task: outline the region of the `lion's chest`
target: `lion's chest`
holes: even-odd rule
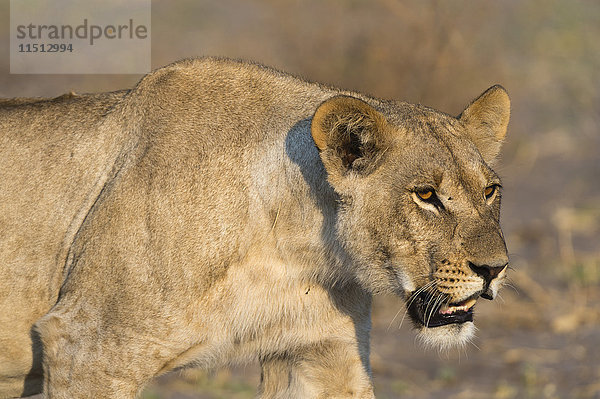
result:
[[[203,343],[199,347],[201,354],[196,358],[200,363],[216,361],[218,363],[252,358],[270,353],[291,351],[321,340],[328,337],[352,337],[355,333],[354,322],[350,316],[339,311],[332,301],[332,294],[319,285],[310,282],[303,276],[301,264],[284,264],[280,259],[267,256],[250,256],[242,263],[231,267],[226,278],[214,287],[201,306],[209,317],[204,317],[202,324]]]

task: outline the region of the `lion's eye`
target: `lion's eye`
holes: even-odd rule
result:
[[[497,186],[498,185],[493,185],[486,187],[484,190],[484,194],[486,199],[490,199],[494,194],[496,192]]]
[[[432,210],[432,205],[438,212],[441,211],[445,208],[444,207],[437,195],[435,190],[430,186],[426,186],[413,189],[413,199],[422,207],[427,209]]]
[[[421,200],[426,201],[433,199],[434,195],[434,191],[430,189],[424,189],[416,192],[417,195]]]

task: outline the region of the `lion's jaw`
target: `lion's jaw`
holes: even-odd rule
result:
[[[470,342],[471,342],[474,337],[477,329],[472,321],[458,324],[450,324],[433,328],[423,326],[419,328],[417,336],[419,340],[425,347],[445,351],[458,347],[463,347]]]

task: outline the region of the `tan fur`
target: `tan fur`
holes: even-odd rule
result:
[[[180,61],[145,76],[133,90],[91,95],[67,95],[52,99],[19,99],[0,102],[0,348],[0,394],[1,398],[44,392],[48,398],[134,397],[153,376],[185,366],[213,367],[259,358],[263,372],[259,393],[262,398],[372,398],[369,344],[371,295],[386,291],[407,297],[421,288],[440,290],[452,301],[485,291],[483,280],[467,267],[468,262],[490,265],[506,263],[506,251],[499,226],[499,198],[485,200],[483,188],[499,180],[486,163],[494,159],[505,133],[509,109],[506,93],[497,86],[465,110],[460,120],[419,105],[380,100],[306,82],[263,66],[220,59],[207,58]],[[470,338],[474,329],[471,322],[435,328],[419,328],[425,340],[441,347],[456,345]],[[445,212],[417,200],[414,189],[423,183],[434,187],[445,207]],[[495,296],[505,272],[487,288]],[[448,281],[454,269],[462,278]]]

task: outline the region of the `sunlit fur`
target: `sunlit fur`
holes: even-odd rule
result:
[[[0,101],[0,349],[0,398],[43,393],[50,398],[132,398],[156,375],[185,367],[216,367],[257,358],[262,368],[260,398],[374,398],[370,360],[371,296],[380,292],[405,296],[425,286],[450,300],[460,300],[484,290],[483,282],[468,264],[493,265],[508,261],[499,223],[500,194],[486,202],[483,189],[500,181],[489,165],[497,155],[506,132],[511,101],[499,85],[488,89],[457,118],[421,105],[385,100],[308,82],[257,64],[212,58],[182,60],[148,74],[132,89],[109,93]],[[441,348],[465,344],[473,335],[473,323],[421,330],[419,334],[424,343]],[[441,205],[415,202],[413,192],[432,188]]]
[[[460,324],[452,324],[445,326],[431,328],[421,327],[418,331],[418,339],[423,345],[426,348],[443,352],[451,350],[463,348],[475,338],[475,334],[477,330],[473,322],[467,322]]]

